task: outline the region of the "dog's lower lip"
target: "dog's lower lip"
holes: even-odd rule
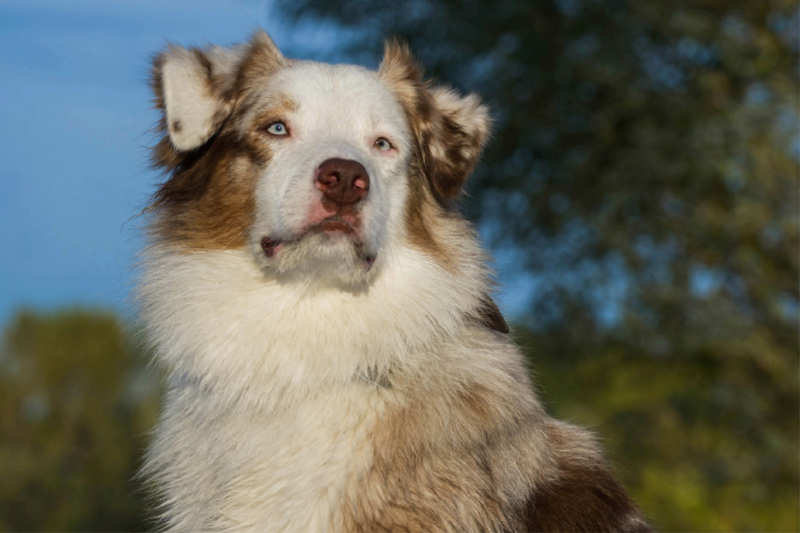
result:
[[[277,248],[282,242],[281,240],[274,240],[267,237],[263,237],[260,242],[262,249],[267,257],[271,257],[274,255]]]
[[[320,231],[340,231],[346,233],[353,233],[353,229],[351,225],[347,222],[343,220],[339,219],[326,219],[321,222],[314,227],[315,230]]]

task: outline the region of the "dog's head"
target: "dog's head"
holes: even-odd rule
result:
[[[437,221],[447,219],[447,201],[457,196],[476,162],[489,129],[489,114],[474,95],[464,97],[424,81],[419,68],[405,46],[390,42],[378,72],[351,65],[332,65],[285,59],[266,33],[259,32],[246,44],[231,48],[186,49],[172,46],[154,59],[153,78],[156,105],[163,113],[160,127],[164,135],[154,150],[154,163],[170,174],[155,195],[153,208],[157,213],[153,230],[156,239],[186,250],[249,248],[259,267],[278,276],[306,276],[355,286],[369,281],[393,247],[408,245],[425,251],[445,264],[448,260],[447,244],[438,236]]]

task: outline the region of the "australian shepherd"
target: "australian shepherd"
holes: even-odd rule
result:
[[[152,160],[166,173],[150,204],[149,241],[138,291],[144,326],[168,375],[168,392],[143,471],[157,486],[164,528],[173,531],[418,532],[647,531],[643,516],[608,469],[590,433],[549,417],[533,392],[525,362],[491,296],[491,273],[473,227],[452,208],[490,133],[490,113],[475,94],[465,95],[427,81],[406,46],[389,42],[379,70],[286,59],[264,32],[258,32],[243,46],[198,48],[169,47],[154,59],[152,84],[162,121]]]

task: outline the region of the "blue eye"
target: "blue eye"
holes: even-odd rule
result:
[[[288,130],[286,126],[281,122],[276,122],[268,127],[266,130],[269,133],[273,135],[280,136],[288,135]]]
[[[382,151],[388,151],[392,149],[393,148],[392,144],[386,139],[384,138],[380,138],[375,142],[375,146],[379,148]]]

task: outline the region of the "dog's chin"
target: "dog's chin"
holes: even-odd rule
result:
[[[260,263],[266,271],[286,281],[301,279],[305,282],[319,283],[350,288],[364,287],[374,276],[374,265],[377,254],[368,252],[365,245],[357,240],[351,231],[330,225],[312,229],[296,240],[279,241],[263,238],[260,243]]]

